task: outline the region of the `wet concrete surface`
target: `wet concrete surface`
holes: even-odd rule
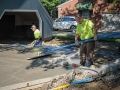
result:
[[[33,49],[33,50],[26,49],[28,51],[21,52],[22,50],[26,50],[24,49],[26,48],[16,47],[18,48],[14,47],[0,47],[0,87],[7,86],[7,85],[11,85],[24,82],[34,80],[50,77],[63,74],[67,72],[69,70],[67,70],[62,67],[56,67],[56,68],[45,71],[44,72],[44,68],[41,68],[39,62],[44,59],[41,59],[43,58],[32,60],[26,60],[26,58],[30,57],[37,56],[37,54],[36,50]]]

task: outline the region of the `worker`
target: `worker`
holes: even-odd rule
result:
[[[94,23],[90,20],[89,19],[85,19],[79,14],[78,13],[75,17],[75,19],[78,24],[76,30],[75,37],[75,41],[76,45],[80,45],[79,44],[78,38],[80,38],[80,40],[87,40],[93,38],[94,38],[94,40],[90,42],[82,43],[80,46],[80,64],[84,66],[85,66],[86,61],[86,57],[89,57],[87,58],[88,60],[88,66],[90,67],[93,63],[93,56],[95,44],[95,42],[97,39],[97,31],[96,31]]]
[[[34,47],[42,45],[42,37],[41,32],[37,29],[38,28],[34,25],[33,24],[31,28],[34,33],[34,36],[35,40],[31,43]]]

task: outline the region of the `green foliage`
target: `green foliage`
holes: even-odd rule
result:
[[[69,0],[60,0],[62,4],[63,3],[65,2]]]
[[[87,3],[89,2],[85,3],[87,2],[81,2],[77,4],[76,7],[77,10],[92,10],[93,6],[91,2]]]
[[[57,10],[57,6],[60,4],[60,0],[39,0],[41,1],[43,5],[51,16],[51,17],[54,16],[54,12],[55,14]]]
[[[120,37],[108,37],[110,38],[101,39],[102,41],[106,41],[115,42],[120,42]]]
[[[110,9],[108,9],[108,12],[112,12],[110,11],[116,6],[114,5],[118,2],[120,2],[120,0],[110,0],[112,3],[112,5]]]

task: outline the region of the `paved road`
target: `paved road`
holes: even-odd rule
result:
[[[66,70],[65,69],[61,67],[57,67],[53,69],[47,70],[49,71],[44,71],[44,69],[40,67],[39,62],[43,59],[30,60],[26,60],[26,58],[30,57],[35,56],[38,54],[35,52],[20,53],[19,48],[18,49],[4,48],[0,48],[0,87],[7,86],[7,85],[11,85],[24,82],[40,79],[44,78],[51,77],[58,75],[64,74],[68,71]],[[27,68],[28,66],[29,68],[29,69]]]

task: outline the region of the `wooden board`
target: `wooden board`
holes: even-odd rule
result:
[[[29,58],[25,58],[28,60],[31,60],[40,58],[45,57],[52,55],[51,53],[45,53],[47,54],[42,54],[42,55]]]

